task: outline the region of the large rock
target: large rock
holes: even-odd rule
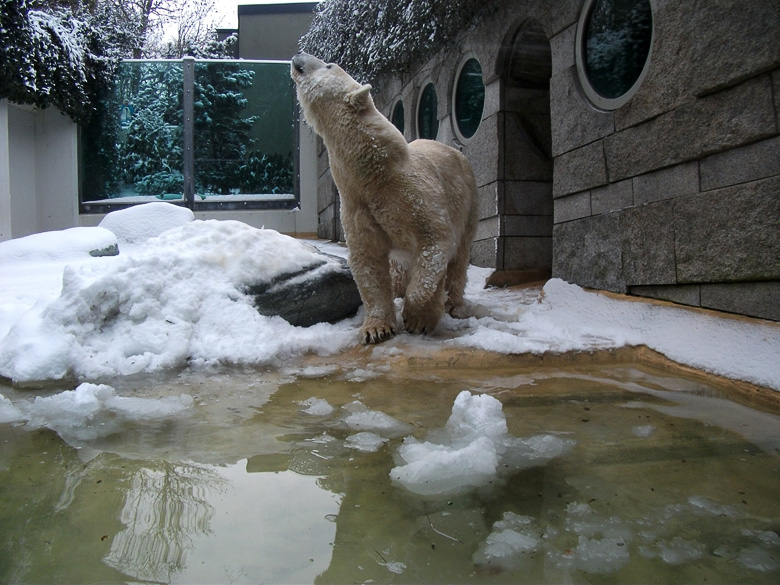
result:
[[[320,252],[318,260],[303,269],[280,274],[270,281],[250,286],[246,290],[247,294],[254,297],[256,309],[262,314],[270,316],[278,315],[296,326],[309,326],[321,322],[333,322],[354,315],[361,303],[359,292],[346,261],[341,258]]]

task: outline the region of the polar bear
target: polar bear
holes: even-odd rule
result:
[[[308,54],[300,53],[291,60],[291,73],[306,120],[323,139],[328,151],[332,175],[341,197],[341,217],[349,251],[349,262],[366,311],[360,334],[363,344],[378,343],[395,336],[397,325],[393,298],[404,296],[403,327],[410,333],[431,333],[446,310],[455,317],[465,317],[463,296],[470,253],[477,222],[477,195],[474,174],[465,156],[457,150],[436,141],[421,139],[408,143],[396,127],[375,108],[368,85],[361,85],[336,64],[324,62]]]

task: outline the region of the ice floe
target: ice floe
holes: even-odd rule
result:
[[[422,495],[446,495],[468,489],[486,486],[499,477],[526,468],[544,464],[551,459],[567,452],[574,446],[574,441],[553,435],[538,435],[526,438],[509,436],[501,402],[489,395],[473,395],[468,391],[462,391],[455,399],[451,415],[444,428],[430,433],[429,440],[420,441],[413,437],[406,437],[398,450],[399,465],[391,470],[390,475],[393,480],[410,491]]]

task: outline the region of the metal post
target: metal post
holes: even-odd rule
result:
[[[194,58],[186,56],[183,60],[183,175],[185,204],[190,210],[194,209],[194,93]]]

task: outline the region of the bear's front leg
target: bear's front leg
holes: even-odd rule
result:
[[[344,204],[342,219],[346,233],[349,252],[349,264],[366,311],[364,321],[359,333],[361,342],[366,345],[379,343],[392,338],[396,333],[396,317],[393,299],[389,260],[390,241],[384,232],[364,210]]]
[[[404,306],[402,315],[405,329],[410,333],[417,334],[432,333],[444,312],[446,299],[445,286],[446,261],[444,255],[438,247],[430,246],[423,249],[412,267],[409,284],[406,292]]]
[[[396,332],[394,322],[396,318],[388,319],[382,316],[371,316],[367,315],[360,330],[360,336],[361,342],[365,345],[376,344],[389,339],[395,336]]]

